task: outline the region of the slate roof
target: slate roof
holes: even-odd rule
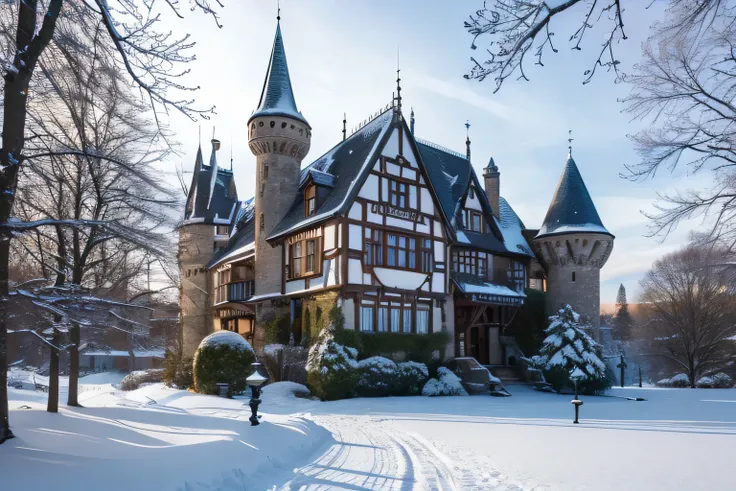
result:
[[[601,233],[613,236],[603,225],[597,211],[576,164],[572,156],[568,156],[565,168],[559,181],[545,218],[536,238],[558,235],[568,233]]]
[[[277,27],[266,76],[258,108],[249,118],[248,123],[255,117],[265,115],[274,115],[291,117],[309,125],[297,108],[290,79],[281,31],[279,22]]]
[[[499,222],[501,231],[504,237],[504,242],[508,250],[531,257],[535,257],[528,242],[524,236],[523,231],[526,227],[505,198],[500,197],[499,202]]]
[[[392,125],[393,117],[393,108],[389,108],[345,140],[341,142],[301,171],[300,180],[300,188],[289,211],[269,235],[267,240],[274,240],[284,235],[305,227],[319,223],[334,216],[346,213],[353,200],[348,198],[356,196],[365,177],[375,161],[379,144]],[[326,198],[316,209],[313,216],[304,217],[304,195],[302,185],[313,170],[334,175],[334,185]]]
[[[419,140],[417,145],[428,175],[446,216],[450,217],[458,245],[480,249],[495,253],[521,255],[532,257],[531,249],[527,245],[524,251],[517,246],[526,244],[521,236],[522,243],[518,239],[513,217],[520,222],[507,202],[501,219],[506,218],[506,222],[499,222],[493,215],[485,193],[471,164],[464,156],[430,143]],[[458,217],[471,181],[477,191],[477,196],[485,212],[486,218],[494,233],[482,233],[463,230]],[[508,216],[509,209],[513,218]]]
[[[217,167],[215,150],[213,144],[212,155],[209,166],[203,165],[201,147],[199,148],[195,162],[195,166],[185,209],[184,223],[199,223],[221,225],[228,225],[232,222],[238,202],[236,189],[234,184],[232,171]]]
[[[482,294],[503,297],[512,298],[515,302],[522,303],[526,295],[506,286],[497,284],[489,281],[485,281],[481,278],[472,274],[466,273],[450,272],[451,279],[460,290],[468,297],[472,298],[474,294]]]
[[[335,183],[335,175],[312,168],[307,170],[309,178],[310,176],[312,180],[315,184],[322,186],[329,187],[334,187]],[[302,185],[307,181],[306,180],[299,184]]]
[[[232,227],[233,232],[226,247],[216,252],[206,266],[209,270],[228,259],[243,255],[250,251],[255,252],[255,235],[254,198],[250,199],[242,202],[234,220]]]

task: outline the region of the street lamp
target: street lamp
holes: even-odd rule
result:
[[[251,426],[256,426],[260,424],[257,414],[257,410],[261,400],[259,399],[261,387],[268,379],[267,377],[261,374],[259,370],[261,366],[261,363],[255,362],[251,364],[254,368],[253,374],[246,378],[246,384],[251,387],[252,395],[249,403],[252,413],[251,417],[249,419]]]
[[[579,381],[586,378],[586,374],[577,366],[570,374],[570,379],[574,382],[575,394],[574,398],[571,402],[575,408],[575,420],[573,421],[574,425],[579,423],[578,416],[579,418],[579,409],[583,402],[579,400],[578,393],[578,385]]]

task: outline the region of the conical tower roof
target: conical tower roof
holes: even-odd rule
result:
[[[278,22],[273,46],[258,108],[251,116],[249,121],[258,116],[273,115],[291,117],[308,125],[307,121],[297,109],[290,78],[284,46],[279,23]]]
[[[542,226],[535,238],[572,233],[601,233],[613,236],[603,225],[597,211],[576,164],[571,155],[569,155],[564,171],[559,181]]]

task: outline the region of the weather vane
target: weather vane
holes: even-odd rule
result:
[[[466,128],[466,136],[469,137],[469,129],[471,125],[469,122],[469,120],[466,120],[465,126]]]
[[[571,156],[572,148],[572,141],[574,140],[572,137],[572,130],[569,130],[568,147],[569,153]]]
[[[277,0],[277,21],[280,21],[280,0]]]

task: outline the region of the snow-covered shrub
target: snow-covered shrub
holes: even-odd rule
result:
[[[546,380],[558,393],[561,389],[574,387],[569,375],[578,368],[583,377],[578,384],[578,389],[581,393],[596,394],[603,392],[611,387],[612,381],[606,365],[602,360],[602,347],[580,328],[580,317],[568,304],[550,318],[550,325],[544,332],[548,335],[543,342],[539,354],[528,360],[532,366],[541,370]]]
[[[668,388],[673,386],[672,381],[670,378],[666,378],[658,381],[654,384],[658,387]]]
[[[301,346],[276,344],[269,344],[264,347],[262,355],[260,357],[272,381],[289,381],[302,384],[306,384],[306,364],[308,357],[308,350]]]
[[[120,383],[121,390],[126,391],[136,390],[142,385],[150,383],[157,383],[163,381],[164,369],[150,369],[148,370],[144,370],[134,371],[127,375]]]
[[[187,389],[193,386],[193,358],[189,357],[184,357],[181,351],[175,351],[167,350],[165,354],[163,380],[167,385],[182,389]]]
[[[316,343],[310,349],[306,367],[307,373],[307,385],[312,392],[322,400],[335,400],[350,397],[360,377],[358,366],[356,349],[344,346],[336,342],[334,336],[334,325],[330,325],[321,332]]]
[[[271,381],[276,382],[281,380],[281,366],[279,361],[279,357],[286,345],[280,344],[268,344],[263,348],[263,352],[260,358],[268,374]]]
[[[438,378],[429,379],[422,389],[422,395],[427,396],[456,396],[460,395],[465,396],[468,394],[462,385],[461,379],[446,367],[439,367],[437,371],[438,375]]]
[[[397,364],[398,370],[400,391],[400,395],[417,395],[421,393],[421,389],[429,378],[429,372],[428,368],[425,364],[411,361],[408,361]]]
[[[399,380],[399,371],[396,363],[386,357],[374,356],[358,362],[358,368],[360,372],[360,378],[355,388],[357,394],[362,397],[379,397],[397,395],[400,389]]]
[[[731,388],[734,386],[734,382],[732,378],[728,375],[724,373],[716,373],[710,377],[713,381],[713,388]]]
[[[696,387],[699,388],[713,388],[714,386],[714,382],[712,378],[707,376],[705,376],[696,381]]]
[[[686,388],[690,387],[690,381],[688,375],[684,373],[680,373],[671,378],[670,380],[672,387],[681,388]]]
[[[229,383],[231,393],[244,391],[245,387],[245,380],[253,371],[252,364],[256,359],[255,352],[248,342],[239,334],[229,331],[218,331],[203,339],[195,354],[193,364],[194,387],[197,392],[205,394],[218,394],[217,383]]]

